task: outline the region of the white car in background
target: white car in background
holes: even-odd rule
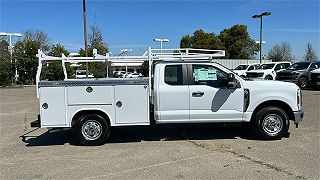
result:
[[[73,76],[74,78],[79,79],[87,78],[86,74],[86,70],[76,70],[74,75]],[[94,78],[94,75],[93,74],[89,72],[88,74],[88,78]]]
[[[245,78],[246,76],[246,72],[248,71],[255,70],[262,64],[256,63],[254,64],[249,64],[251,65],[245,64],[241,64],[237,66],[237,67],[233,69],[233,73],[234,72],[240,76]]]
[[[254,79],[260,79],[271,80],[275,80],[276,76],[276,73],[284,69],[288,68],[291,64],[291,62],[270,62],[272,63],[267,63],[260,65],[258,69],[256,70],[248,71],[246,72],[247,76],[247,78]]]
[[[135,78],[142,77],[142,74],[140,73],[128,73],[126,77],[129,78]]]

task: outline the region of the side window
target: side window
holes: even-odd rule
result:
[[[283,63],[279,64],[277,64],[275,68],[276,71],[282,69],[286,68],[285,67]]]
[[[287,68],[292,64],[288,63],[285,63],[284,66],[286,68]]]
[[[259,68],[260,64],[256,64],[258,65],[254,65],[254,68],[255,70]]]
[[[209,65],[194,65],[192,66],[193,72],[192,74],[193,78],[193,85],[205,85],[217,88],[223,88],[227,87],[227,73],[226,73],[222,71],[221,70]]]
[[[310,69],[318,69],[320,67],[320,63],[312,63],[310,67]]]
[[[250,65],[250,68],[249,66],[248,71],[253,70],[254,70],[254,65]]]
[[[164,80],[165,78],[165,83],[171,85],[183,85],[183,78],[182,69],[182,65],[167,65],[165,68],[165,75]]]

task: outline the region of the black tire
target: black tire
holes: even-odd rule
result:
[[[283,109],[276,107],[271,107],[266,107],[258,111],[255,115],[254,124],[254,128],[257,134],[260,138],[268,140],[281,139],[284,135],[288,134],[289,124],[289,119],[287,114]]]
[[[76,131],[77,137],[80,143],[84,145],[93,145],[91,146],[101,145],[105,144],[110,134],[110,130],[108,122],[101,116],[97,114],[88,114],[82,116],[78,119],[76,127]]]
[[[273,80],[273,77],[269,75],[268,74],[265,78],[265,80]]]
[[[303,89],[307,88],[308,84],[308,79],[305,77],[300,77],[298,80],[298,86],[302,89]]]

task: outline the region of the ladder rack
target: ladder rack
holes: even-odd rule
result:
[[[121,62],[140,61],[144,61],[148,60],[149,64],[149,87],[151,93],[151,81],[153,72],[153,68],[152,64],[157,61],[177,61],[182,60],[180,61],[191,60],[210,60],[215,57],[225,57],[225,50],[194,49],[190,48],[165,49],[152,49],[150,46],[147,51],[141,56],[111,56],[107,53],[106,55],[99,55],[96,49],[93,49],[93,57],[66,57],[63,53],[61,57],[46,56],[39,48],[37,56],[38,58],[38,67],[36,77],[37,97],[39,97],[38,88],[38,84],[40,80],[41,71],[42,69],[42,65],[44,61],[61,61],[63,69],[64,75],[64,79],[66,80],[68,79],[65,65],[66,62],[72,63],[91,62]]]

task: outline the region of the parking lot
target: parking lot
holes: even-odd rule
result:
[[[320,152],[319,130],[320,126],[320,91],[303,90],[303,104],[305,111],[304,120],[297,129],[291,121],[290,136],[276,141],[265,141],[257,140],[246,126],[215,124],[143,127],[130,127],[113,129],[110,141],[103,146],[91,147],[79,146],[71,130],[54,130],[49,132],[45,129],[39,129],[28,134],[23,135],[32,130],[29,123],[35,119],[39,111],[35,87],[25,87],[23,88],[0,88],[1,103],[0,108],[1,147],[0,162],[0,179],[318,179],[320,176],[319,172]]]

